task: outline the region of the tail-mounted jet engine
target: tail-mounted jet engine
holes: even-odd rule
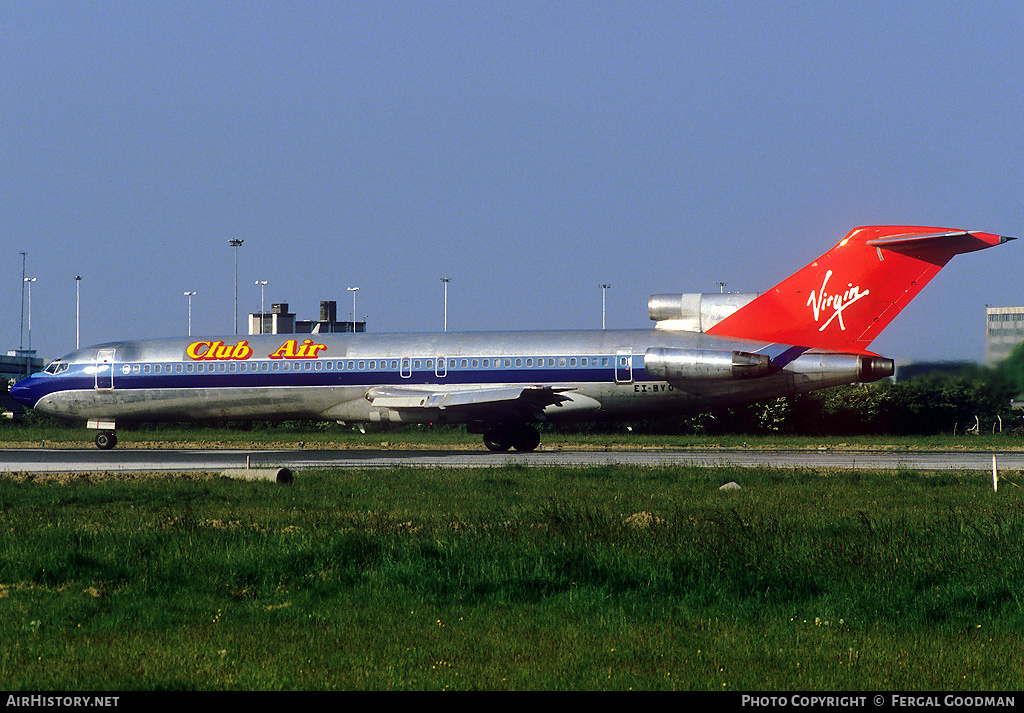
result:
[[[759,294],[755,293],[690,293],[688,294],[661,294],[651,296],[648,304],[650,320],[655,321],[657,329],[704,332],[753,300]]]
[[[668,381],[681,381],[689,379],[744,379],[761,377],[773,372],[768,355],[737,351],[707,350],[697,350],[661,347],[653,347],[646,350],[644,357],[645,369],[650,376]]]

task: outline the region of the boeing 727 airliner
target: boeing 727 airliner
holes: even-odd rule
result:
[[[954,255],[995,246],[1013,238],[987,233],[929,227],[874,226],[855,229],[818,259],[763,294],[700,294],[654,295],[648,304],[653,330],[539,331],[378,335],[364,333],[187,338],[107,343],[72,352],[11,387],[11,396],[38,411],[85,423],[97,432],[97,447],[113,448],[118,423],[211,419],[331,419],[345,422],[460,423],[482,436],[487,449],[531,451],[539,445],[538,422],[565,419],[628,419],[759,400],[844,384],[875,381],[894,374],[894,362],[866,350],[873,339]]]

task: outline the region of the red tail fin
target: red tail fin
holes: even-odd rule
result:
[[[863,353],[872,341],[954,255],[990,247],[1012,239],[992,234],[931,227],[875,226],[856,228],[827,253],[708,330],[712,334],[848,352]]]

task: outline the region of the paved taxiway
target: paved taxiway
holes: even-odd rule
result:
[[[1024,452],[959,452],[948,451],[888,452],[820,450],[811,451],[725,450],[701,451],[686,450],[582,451],[555,450],[526,453],[501,453],[456,451],[248,450],[194,449],[118,449],[110,451],[91,449],[0,449],[0,473],[91,472],[163,472],[216,471],[235,468],[285,467],[294,470],[329,468],[379,468],[404,466],[462,468],[498,467],[508,465],[540,466],[598,466],[616,464],[641,466],[753,467],[828,469],[848,469],[934,471],[991,471],[993,454],[1000,470],[1024,470]]]

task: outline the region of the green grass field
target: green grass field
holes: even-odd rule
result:
[[[8,690],[552,689],[837,690],[1018,690],[1024,682],[1019,663],[1024,623],[1024,516],[1020,489],[1007,484],[994,494],[986,476],[628,468],[558,469],[513,467],[485,471],[412,470],[300,473],[292,487],[208,477],[0,478],[0,679]],[[728,480],[742,484],[739,491],[718,490]]]

